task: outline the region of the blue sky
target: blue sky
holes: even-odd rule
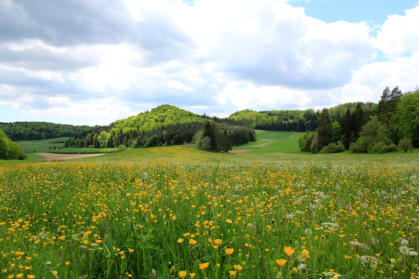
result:
[[[225,116],[242,109],[254,110],[323,108],[346,102],[362,101],[377,102],[384,88],[398,86],[405,92],[419,87],[419,0],[394,1],[300,0],[112,0],[108,1],[94,0],[45,0],[41,2],[18,0],[0,0],[0,121],[45,121],[78,124],[106,124],[167,103],[201,114]]]
[[[352,22],[356,22],[365,21],[371,24],[383,24],[389,15],[397,14],[402,15],[405,10],[415,7],[419,4],[419,0],[380,0],[308,0],[295,0],[290,3],[296,6],[304,7],[307,15],[329,22],[339,21],[340,20]]]

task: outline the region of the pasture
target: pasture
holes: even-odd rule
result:
[[[219,154],[200,151],[191,146],[180,146],[133,149],[77,161],[54,163],[8,163],[0,165],[0,278],[334,278],[419,278],[418,265],[419,157],[417,152],[376,155],[343,154],[317,155],[297,153],[292,147],[282,147],[278,142],[295,140],[291,135],[267,133],[256,142],[242,148],[255,150],[244,154]],[[264,148],[283,148],[283,152],[264,152]]]

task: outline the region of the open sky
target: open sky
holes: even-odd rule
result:
[[[0,0],[0,122],[19,121],[45,121],[78,124],[104,124],[148,110],[161,104],[172,104],[200,114],[227,116],[235,111],[248,108],[256,110],[322,108],[346,102],[361,101],[377,102],[384,88],[398,86],[405,92],[419,88],[419,0],[194,0],[48,0],[38,1],[16,0]]]

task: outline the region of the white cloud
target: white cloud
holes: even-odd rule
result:
[[[415,8],[406,10],[405,15],[392,15],[388,17],[378,33],[377,38],[377,47],[381,49],[387,56],[392,57],[399,55],[402,55],[409,51],[414,52],[419,51],[419,5]]]

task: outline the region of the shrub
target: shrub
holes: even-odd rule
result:
[[[309,133],[305,133],[301,138],[300,136],[299,143],[299,147],[301,151],[306,152],[308,152],[312,149],[310,149],[312,141],[313,141],[314,135],[312,132],[307,132]]]
[[[368,138],[361,136],[363,137],[358,138],[355,142],[350,145],[350,152],[355,153],[367,153],[370,145]]]
[[[411,152],[413,149],[412,141],[408,138],[403,138],[405,139],[400,140],[398,146],[400,150],[405,152],[408,153],[406,152]]]
[[[397,150],[396,146],[393,143],[389,144],[385,144],[384,142],[380,141],[371,146],[368,151],[370,153],[384,153],[393,152]]]
[[[202,150],[209,151],[211,150],[211,139],[208,137],[201,137],[197,144],[197,147]]]

